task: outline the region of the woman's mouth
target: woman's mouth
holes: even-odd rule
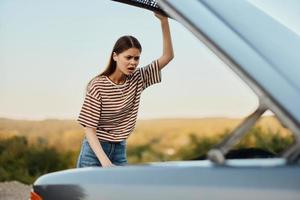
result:
[[[135,67],[130,67],[127,69],[131,72],[133,72],[135,69]]]

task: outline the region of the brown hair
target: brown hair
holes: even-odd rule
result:
[[[87,85],[86,89],[88,90],[89,87],[92,81],[97,78],[104,75],[107,76],[111,75],[115,70],[116,68],[116,61],[113,60],[113,53],[119,54],[131,48],[135,48],[139,49],[140,52],[142,52],[142,48],[138,40],[134,37],[129,35],[125,35],[125,36],[120,37],[116,42],[111,53],[108,65],[107,66],[103,72],[91,79]]]

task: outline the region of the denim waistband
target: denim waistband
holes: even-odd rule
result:
[[[126,144],[126,140],[124,140],[117,142],[109,141],[101,140],[97,140],[101,143],[105,143],[118,145],[119,144]],[[85,136],[84,139],[85,140],[87,141],[87,139]]]

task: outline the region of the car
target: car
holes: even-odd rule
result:
[[[143,6],[147,9],[161,11],[184,26],[209,48],[252,89],[259,99],[259,107],[251,114],[223,141],[208,152],[206,159],[185,161],[152,162],[143,164],[109,168],[100,168],[94,167],[66,170],[47,174],[40,177],[34,182],[30,199],[83,199],[87,200],[106,199],[112,200],[117,199],[183,199],[187,200],[206,199],[212,200],[217,199],[243,200],[252,199],[261,200],[270,199],[275,200],[284,199],[295,200],[300,198],[300,100],[300,55],[300,37],[295,33],[248,1],[193,0],[185,1],[176,0],[142,1],[121,1],[137,6],[151,1],[153,6]],[[226,157],[235,143],[240,140],[255,123],[268,110],[272,111],[284,126],[288,128],[293,134],[296,142],[278,157],[253,157],[249,159]]]

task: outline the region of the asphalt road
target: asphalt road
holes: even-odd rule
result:
[[[28,200],[30,195],[31,187],[31,185],[26,185],[16,181],[11,181],[9,182],[0,182],[0,200]]]

